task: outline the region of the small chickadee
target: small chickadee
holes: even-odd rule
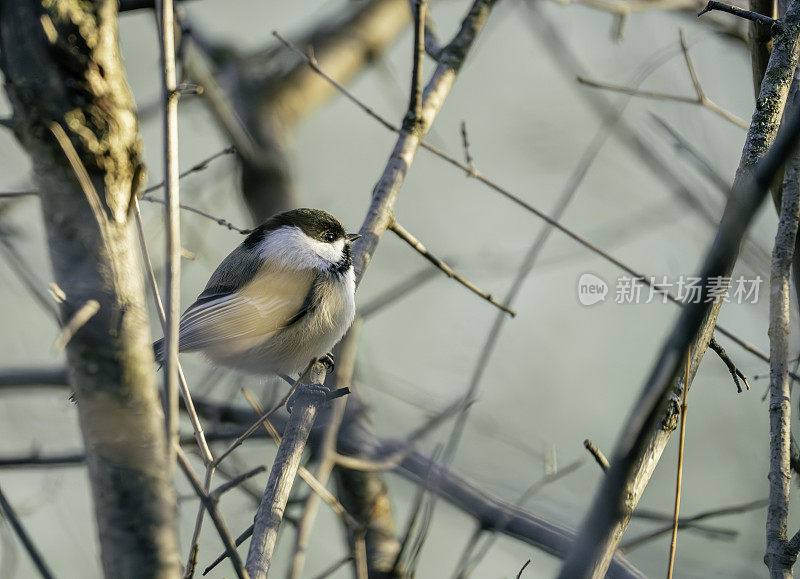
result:
[[[211,277],[204,290],[180,318],[179,347],[180,352],[201,351],[214,363],[254,374],[277,373],[289,374],[302,372],[312,359],[324,357],[343,336],[353,321],[355,313],[355,276],[351,259],[351,243],[360,236],[346,233],[341,224],[327,212],[314,209],[297,209],[275,215],[250,233],[246,239],[223,260]],[[153,344],[158,362],[165,360],[164,338]]]

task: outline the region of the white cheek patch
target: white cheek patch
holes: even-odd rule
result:
[[[337,263],[342,258],[344,246],[344,240],[340,239],[333,243],[326,243],[315,240],[309,240],[312,242],[315,252],[322,258],[332,263]]]
[[[313,268],[326,269],[332,264],[339,262],[343,255],[345,241],[341,239],[332,244],[312,239],[297,227],[285,226],[269,233],[261,243],[259,253],[263,259],[276,262],[286,269],[309,269]]]

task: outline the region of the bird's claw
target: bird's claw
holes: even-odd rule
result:
[[[329,373],[333,372],[335,368],[335,364],[332,352],[328,352],[319,359],[319,361],[326,365],[328,374]]]
[[[301,398],[319,398],[327,401],[331,389],[321,384],[301,384],[298,388],[289,398],[286,403],[286,408],[288,413],[291,414],[296,401]]]

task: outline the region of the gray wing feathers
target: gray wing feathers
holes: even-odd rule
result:
[[[221,293],[228,280],[217,270],[205,290],[194,304],[187,309],[180,321],[180,351],[216,349],[223,353],[232,350],[241,350],[256,347],[278,330],[301,318],[308,305],[308,296],[312,291],[314,276],[312,271],[285,271],[262,266],[248,281],[231,292]]]

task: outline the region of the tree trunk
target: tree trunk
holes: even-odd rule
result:
[[[95,300],[100,308],[74,335],[66,347],[71,382],[77,397],[80,424],[85,443],[105,573],[108,577],[177,577],[179,569],[175,523],[176,497],[167,472],[163,416],[158,397],[141,277],[129,225],[131,201],[144,176],[135,110],[119,55],[117,39],[117,4],[115,0],[76,3],[65,0],[46,2],[3,0],[0,4],[0,49],[7,93],[14,109],[15,134],[30,156],[41,198],[55,280],[66,296],[60,308],[64,323],[89,300]]]

